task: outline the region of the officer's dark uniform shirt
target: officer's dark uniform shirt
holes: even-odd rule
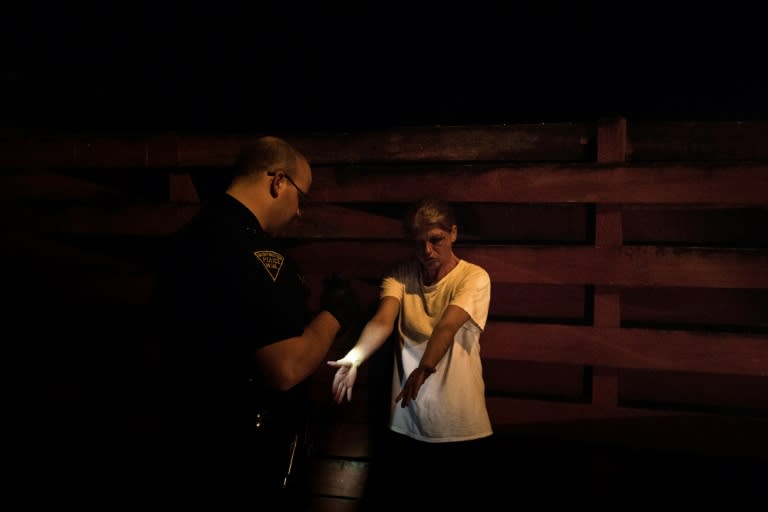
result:
[[[283,405],[292,399],[291,393],[272,391],[261,385],[254,363],[254,353],[260,348],[280,340],[301,335],[308,320],[307,300],[308,292],[298,268],[275,239],[263,231],[256,217],[242,203],[225,194],[202,207],[198,215],[172,239],[170,250],[158,276],[156,294],[161,321],[170,340],[176,393],[180,416],[179,425],[196,436],[225,437],[221,442],[237,442],[238,436],[250,436],[255,412],[264,408],[278,418],[282,407],[289,416],[301,407]],[[298,397],[301,386],[292,391]]]

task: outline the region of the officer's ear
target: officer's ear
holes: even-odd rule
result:
[[[277,198],[279,194],[279,188],[280,182],[283,178],[283,174],[282,170],[277,172],[268,172],[267,175],[271,176],[270,185],[270,194],[272,198]]]

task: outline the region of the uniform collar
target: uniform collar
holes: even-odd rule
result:
[[[237,219],[238,223],[244,227],[250,232],[260,235],[266,235],[257,218],[244,204],[229,194],[225,193],[220,199],[220,204],[223,209]]]

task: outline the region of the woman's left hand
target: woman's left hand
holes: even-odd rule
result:
[[[395,400],[397,402],[402,400],[401,407],[405,408],[409,405],[411,401],[415,400],[421,387],[425,381],[434,371],[434,369],[429,369],[423,366],[418,366],[408,377],[405,384]]]

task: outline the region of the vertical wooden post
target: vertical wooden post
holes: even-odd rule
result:
[[[625,162],[627,145],[626,136],[626,119],[601,120],[598,125],[597,154],[598,164]],[[620,248],[623,242],[621,205],[612,204],[597,204],[596,208],[595,231],[595,246]],[[620,296],[618,288],[603,285],[595,287],[594,302],[594,326],[599,327],[619,327],[621,317]],[[599,406],[614,407],[618,405],[619,396],[617,372],[616,368],[594,367],[592,378],[592,403]]]
[[[598,163],[618,163],[626,161],[627,151],[627,127],[626,118],[612,118],[598,121],[597,144],[597,159]]]

